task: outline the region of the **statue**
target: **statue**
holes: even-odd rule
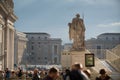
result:
[[[5,0],[6,5],[10,7],[12,10],[14,7],[14,5],[13,0]]]
[[[77,13],[76,18],[73,18],[72,23],[68,23],[69,29],[69,39],[74,41],[73,42],[72,50],[80,51],[85,50],[85,39],[84,41],[85,37],[85,28],[84,23],[82,18],[81,20],[79,13],[78,15]]]

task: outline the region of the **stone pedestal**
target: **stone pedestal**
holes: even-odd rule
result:
[[[81,63],[83,66],[83,68],[87,68],[85,66],[85,54],[89,54],[91,53],[87,50],[83,50],[85,51],[63,51],[61,57],[61,63],[63,68],[71,68],[72,65],[76,63]]]
[[[71,65],[76,64],[74,63],[79,63],[80,65],[80,62],[83,66],[84,69],[85,67],[85,54],[89,54],[91,53],[87,50],[83,51],[73,51],[69,52],[71,53]]]

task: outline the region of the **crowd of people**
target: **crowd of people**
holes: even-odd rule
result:
[[[82,64],[75,64],[73,65],[72,65],[71,69],[67,69],[64,71],[59,71],[57,68],[53,67],[48,70],[39,70],[36,68],[35,67],[34,71],[25,71],[25,72],[21,69],[20,68],[16,71],[10,71],[7,67],[5,71],[0,71],[0,80],[22,80],[26,79],[27,80],[27,79],[32,80],[90,80],[91,73],[90,70],[83,70],[83,68]],[[96,77],[96,79],[94,80],[111,80],[111,78],[107,75],[105,70],[103,69],[101,69],[100,72],[100,76]]]

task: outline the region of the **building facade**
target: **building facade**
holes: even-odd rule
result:
[[[14,10],[14,5],[13,0],[0,0],[0,38],[1,36],[0,41],[0,50],[1,48],[0,55],[0,64],[2,69],[8,68],[10,69],[14,69],[14,31],[15,31],[14,27],[14,23],[17,19],[16,14],[15,16],[14,12],[13,8]]]
[[[113,48],[119,44],[120,44],[120,33],[104,33],[99,35],[98,34],[97,39],[93,38],[86,41],[86,48],[90,51],[94,53],[98,58],[103,59],[106,57],[105,54],[106,49],[112,49]]]
[[[39,65],[43,65],[50,64],[48,65],[55,64],[60,64],[61,47],[62,40],[58,38],[52,38],[51,39],[50,34],[46,33],[26,33],[27,35],[28,40],[27,47],[27,53],[29,53],[25,56],[28,56],[24,59],[27,59],[27,64]]]
[[[24,32],[15,31],[15,48],[14,52],[15,50],[14,55],[14,67],[20,66],[22,62],[23,57],[26,52],[27,41],[28,41],[26,37],[26,34],[22,33]]]

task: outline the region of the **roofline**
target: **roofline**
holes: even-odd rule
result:
[[[24,32],[22,33],[29,34],[43,34],[50,35],[50,34],[43,32]]]
[[[120,35],[120,33],[103,33],[97,36],[98,37],[99,37],[103,35]]]
[[[102,35],[120,35],[120,33],[102,33],[104,34],[99,34]]]

